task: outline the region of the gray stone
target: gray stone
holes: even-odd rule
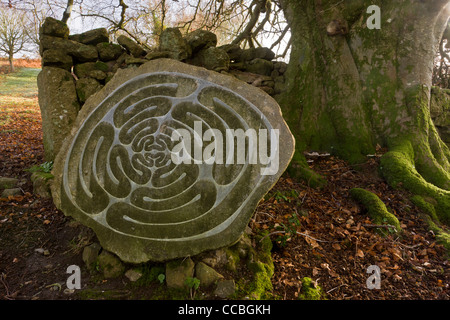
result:
[[[139,58],[145,55],[146,53],[145,49],[141,46],[131,39],[123,35],[120,35],[117,39],[118,43],[126,49],[133,57],[138,58]]]
[[[128,65],[140,65],[147,62],[149,60],[141,58],[127,57],[129,58],[125,59],[125,63]]]
[[[114,60],[121,56],[122,53],[124,52],[122,48],[119,44],[107,43],[108,42],[97,43],[96,47],[99,55],[99,59],[102,61],[109,61]]]
[[[259,58],[250,61],[245,64],[245,67],[248,72],[254,73],[262,75],[270,76],[273,70],[273,63],[267,60]]]
[[[96,28],[98,29],[93,29],[86,32],[80,34],[70,35],[68,39],[72,40],[88,45],[96,45],[103,42],[109,42],[109,36],[108,31],[104,28]]]
[[[254,86],[260,86],[266,81],[272,81],[272,79],[270,76],[262,75],[254,73],[249,72],[245,72],[237,70],[232,70],[234,71],[229,72],[238,79]]]
[[[99,256],[99,254],[102,248],[101,247],[98,243],[93,243],[88,246],[84,247],[82,254],[82,259],[86,266],[89,270],[95,270],[97,264],[97,260]]]
[[[284,74],[286,72],[287,68],[287,63],[280,61],[274,63],[274,69],[278,71],[280,74]]]
[[[214,292],[214,295],[224,299],[229,297],[234,294],[236,289],[234,280],[222,280],[217,283],[217,286]]]
[[[79,104],[75,89],[75,85],[73,77],[70,72],[59,68],[49,67],[44,67],[37,77],[39,104],[41,111],[44,148],[45,152],[45,159],[49,161],[53,160],[58,152],[62,144],[64,139],[68,136],[79,110]]]
[[[160,51],[165,51],[170,53],[170,58],[182,61],[188,59],[192,55],[192,50],[178,28],[167,28],[161,33],[160,40]]]
[[[107,75],[105,72],[98,70],[92,70],[89,75],[90,77],[99,81],[106,79]]]
[[[213,250],[207,253],[205,257],[201,261],[213,268],[220,268],[226,266],[228,263],[228,259],[226,251],[223,249],[216,249],[218,250]]]
[[[221,279],[225,278],[219,273],[215,270],[204,263],[200,262],[196,264],[195,269],[195,277],[200,280],[200,286],[204,288],[210,287],[212,285],[216,283]]]
[[[229,68],[230,61],[229,57],[225,51],[221,49],[215,47],[212,47],[202,50],[191,60],[189,62],[195,65],[203,67],[207,69],[217,71],[215,72],[227,71]]]
[[[18,179],[14,178],[4,177],[0,177],[0,189],[7,189],[15,187],[19,181]]]
[[[33,193],[38,196],[45,199],[51,198],[50,183],[50,179],[51,174],[47,173],[39,172],[34,172],[31,176],[31,180],[33,184]]]
[[[183,259],[171,261],[166,264],[166,268],[165,277],[166,283],[169,288],[178,288],[176,289],[186,288],[186,279],[190,278],[194,276],[194,269],[195,265],[193,261],[189,258]]]
[[[52,190],[53,200],[58,208],[94,230],[103,248],[117,254],[124,262],[139,263],[149,261],[163,261],[190,256],[228,246],[236,242],[244,231],[259,201],[278,180],[290,161],[294,151],[294,139],[282,117],[278,103],[264,92],[232,77],[169,59],[159,59],[145,63],[138,68],[120,69],[104,88],[89,98],[82,108],[70,135],[54,163]],[[258,159],[253,163],[248,163],[248,156],[237,163],[226,165],[219,162],[211,165],[206,146],[214,146],[210,140],[203,145],[192,139],[194,151],[203,148],[199,160],[178,163],[172,155],[183,143],[171,140],[172,133],[188,128],[194,129],[194,124],[202,126],[203,133],[208,127],[216,128],[217,144],[221,134],[225,144],[226,128],[234,130],[252,128],[259,134],[267,133],[273,156],[268,162]],[[236,143],[232,154],[250,154],[250,150],[239,150]]]
[[[202,50],[206,49],[210,47],[215,47],[217,44],[217,36],[213,33],[209,31],[199,29],[189,33],[185,36],[185,38],[188,44],[191,48],[193,54],[194,54],[199,51]]]
[[[10,196],[17,196],[22,195],[22,190],[19,188],[10,188],[12,189],[7,189],[3,190],[1,194],[1,198],[8,198]]]
[[[107,251],[103,250],[98,257],[98,264],[101,271],[102,271],[105,278],[116,278],[120,276],[124,273],[125,267],[118,257]]]
[[[244,61],[248,61],[256,59],[262,59],[270,61],[274,59],[275,55],[275,53],[268,48],[263,47],[259,47],[257,48],[251,48],[247,49],[242,52],[241,59]]]
[[[72,66],[73,66],[73,60],[71,56],[60,50],[53,49],[49,49],[49,50],[44,51],[42,59],[42,66],[48,66],[60,68],[70,71]]]
[[[125,276],[132,282],[136,282],[138,280],[142,277],[142,272],[139,271],[135,269],[129,269],[126,273],[125,271]]]
[[[106,74],[109,70],[109,66],[106,63],[99,61],[95,62],[89,62],[78,64],[75,65],[73,70],[75,75],[79,78],[90,77],[100,80],[102,80],[106,78]],[[101,72],[101,74],[98,73]]]
[[[80,79],[76,81],[76,91],[79,101],[82,103],[86,102],[87,99],[94,94],[99,91],[100,91],[103,86],[95,79],[93,78],[89,78],[85,77]]]
[[[229,44],[228,45],[224,45],[217,48],[219,48],[225,51],[228,55],[230,59],[231,60],[235,62],[240,62],[242,59],[242,54],[244,50],[239,47],[241,46],[237,45]]]
[[[40,36],[40,53],[43,55],[44,50],[53,49],[58,50],[68,55],[72,56],[75,60],[79,62],[96,61],[98,58],[98,54],[97,50],[95,46],[86,45],[72,40],[45,35]]]
[[[149,52],[145,57],[145,59],[150,60],[158,59],[163,58],[170,58],[171,54],[170,52],[166,51],[156,51],[154,52]]]
[[[43,35],[47,35],[56,37],[65,38],[67,39],[69,35],[69,29],[67,25],[63,22],[59,20],[49,17],[47,17],[44,21],[40,28],[40,34]]]

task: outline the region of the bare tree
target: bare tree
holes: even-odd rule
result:
[[[25,13],[17,10],[11,7],[0,7],[0,51],[6,54],[9,60],[11,73],[15,71],[13,61],[15,54],[25,49],[29,41],[28,34],[26,28],[26,22]]]
[[[64,10],[63,16],[61,21],[65,23],[67,23],[68,19],[70,18],[73,7],[74,1],[72,0],[68,0],[67,2],[67,6],[65,12]]]

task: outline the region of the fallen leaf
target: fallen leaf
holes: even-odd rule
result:
[[[335,243],[331,246],[336,250],[341,250],[341,246],[337,243]]]
[[[364,257],[364,253],[361,249],[357,249],[356,256],[361,257],[359,258],[363,258]]]

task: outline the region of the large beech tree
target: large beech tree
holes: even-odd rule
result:
[[[421,205],[431,213],[436,213],[442,222],[450,223],[450,150],[440,138],[431,119],[429,110],[432,79],[433,61],[448,20],[450,4],[449,0],[400,0],[396,1],[364,0],[341,1],[335,0],[282,0],[281,4],[291,29],[292,37],[292,50],[288,71],[288,89],[279,99],[286,119],[297,140],[297,152],[290,172],[320,185],[322,179],[308,170],[301,152],[307,149],[329,151],[353,163],[364,161],[366,155],[374,153],[377,143],[389,150],[381,159],[380,171],[389,184],[395,187],[402,186],[421,198]],[[372,12],[367,10],[372,5],[377,5],[380,13],[380,28],[369,28],[368,23],[372,25]]]
[[[303,155],[304,150],[328,151],[354,164],[365,161],[367,154],[374,154],[377,144],[389,150],[381,157],[380,171],[390,185],[407,189],[417,196],[414,201],[437,220],[450,224],[450,149],[440,138],[430,116],[430,99],[434,59],[447,24],[450,11],[450,0],[214,0],[150,1],[157,5],[152,9],[143,2],[123,0],[81,0],[76,2],[82,15],[100,17],[109,23],[111,30],[125,30],[137,19],[133,12],[139,12],[139,16],[147,16],[159,10],[163,20],[168,13],[166,8],[185,13],[187,21],[178,21],[187,33],[194,25],[215,31],[220,25],[229,23],[234,15],[242,24],[235,27],[233,43],[250,46],[258,44],[258,35],[268,31],[278,35],[275,44],[280,45],[282,39],[290,34],[291,54],[286,76],[287,90],[277,97],[285,118],[296,138],[296,153],[289,169],[291,174],[307,180],[313,185],[323,185],[324,179],[310,170]],[[103,15],[95,12],[101,2],[121,14]],[[86,14],[80,9],[90,5],[92,10]]]

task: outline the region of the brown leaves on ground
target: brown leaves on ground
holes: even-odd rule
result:
[[[301,279],[309,277],[324,289],[329,299],[449,299],[449,268],[443,247],[437,243],[434,234],[430,231],[409,199],[410,195],[406,192],[391,189],[377,175],[378,157],[371,158],[365,163],[353,169],[341,160],[328,156],[317,158],[311,162],[311,167],[327,178],[328,184],[323,190],[311,189],[305,184],[284,176],[260,203],[250,224],[253,231],[269,233],[274,245],[273,253],[275,272],[272,280],[275,294],[283,299],[297,299],[301,286]],[[80,259],[79,255],[73,257],[66,254],[71,240],[77,238],[76,229],[67,226],[67,219],[54,206],[50,200],[44,200],[32,194],[32,186],[29,180],[30,173],[23,170],[44,163],[39,107],[36,100],[34,104],[0,104],[0,176],[17,177],[21,180],[22,195],[0,200],[0,299],[68,298],[61,293],[50,291],[47,287],[57,279],[66,277],[65,268],[74,261],[66,259]],[[400,236],[393,234],[383,238],[376,232],[377,228],[364,212],[350,197],[348,191],[355,187],[363,187],[375,193],[399,219],[404,233]],[[367,289],[366,282],[369,276],[366,269],[372,265],[378,266],[381,271],[381,289]],[[44,248],[50,252],[49,258],[35,254],[35,248]]]
[[[311,167],[328,179],[328,185],[322,190],[309,188],[306,184],[295,181],[287,177],[282,178],[259,206],[250,225],[254,231],[265,230],[270,233],[275,246],[273,255],[275,267],[274,288],[277,294],[286,299],[296,299],[300,291],[299,281],[304,277],[310,277],[324,289],[329,299],[449,299],[450,271],[445,249],[436,242],[435,235],[427,227],[416,208],[408,199],[412,196],[404,191],[391,189],[377,174],[378,157],[371,158],[365,163],[353,169],[343,161],[332,157],[326,157],[312,161]],[[355,187],[362,187],[374,192],[399,219],[403,230],[401,235],[392,234],[386,237],[380,235],[375,231],[378,227],[350,197],[349,190]],[[367,273],[367,268],[373,264],[381,269],[381,289],[368,289],[366,283],[371,273]]]
[[[43,157],[43,151],[41,121],[41,117],[39,107],[37,103],[37,98],[31,100],[34,104],[25,103],[0,105],[0,176],[13,177],[26,177],[24,170],[34,165],[38,165],[44,162]]]

